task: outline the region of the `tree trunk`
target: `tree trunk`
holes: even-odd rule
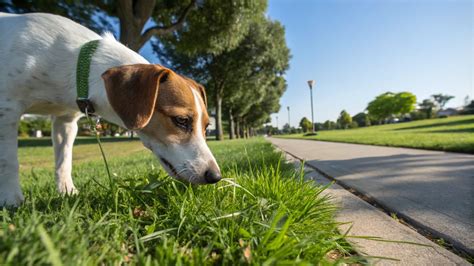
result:
[[[193,10],[197,0],[191,0],[190,4],[185,8],[175,22],[166,26],[154,26],[144,30],[144,27],[147,21],[152,17],[156,4],[156,0],[137,0],[133,1],[129,0],[118,0],[117,3],[118,16],[120,24],[120,41],[134,51],[138,52],[144,44],[154,36],[162,36],[173,32],[182,28],[189,13]]]
[[[239,119],[236,119],[236,124],[235,122],[236,126],[235,124],[236,128],[236,136],[237,138],[241,138],[241,134],[240,129],[241,131],[240,127],[240,123]]]
[[[216,140],[223,140],[223,136],[222,119],[222,96],[219,92],[219,90],[217,90],[217,92],[215,94],[216,114]]]
[[[235,127],[234,118],[232,112],[231,108],[230,110],[229,108],[229,138],[231,139],[235,139]]]

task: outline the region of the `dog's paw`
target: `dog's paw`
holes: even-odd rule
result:
[[[60,185],[62,186],[58,186],[58,190],[61,195],[75,195],[79,193],[79,192],[74,186]]]
[[[24,197],[20,189],[7,190],[5,189],[0,189],[0,208],[3,207],[19,207],[24,200]]]

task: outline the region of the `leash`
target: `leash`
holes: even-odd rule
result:
[[[92,120],[92,116],[95,111],[92,103],[89,98],[89,82],[90,66],[92,57],[99,45],[99,40],[94,40],[83,44],[80,50],[77,62],[76,73],[76,79],[77,97],[76,102],[81,112],[84,113],[89,124],[89,128],[95,136],[97,142],[102,156],[108,177],[111,191],[115,187],[109,168],[108,162],[100,140],[100,135],[97,128],[100,124],[100,116],[95,115],[96,119],[95,124]],[[104,186],[95,180],[95,182],[104,187]]]

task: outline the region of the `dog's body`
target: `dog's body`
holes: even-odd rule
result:
[[[17,142],[17,129],[20,117],[23,113],[47,114],[52,116],[53,122],[52,137],[56,161],[56,178],[58,189],[61,193],[76,193],[71,177],[72,161],[72,147],[77,131],[77,120],[83,115],[76,105],[76,65],[81,46],[92,40],[101,40],[91,60],[89,80],[89,96],[94,105],[96,114],[114,123],[137,131],[144,144],[158,156],[167,171],[173,176],[196,183],[212,183],[220,178],[219,169],[205,142],[202,130],[198,130],[202,125],[204,129],[208,120],[204,91],[199,85],[160,66],[151,65],[142,57],[118,42],[109,33],[102,37],[82,26],[66,18],[48,14],[15,15],[0,13],[0,195],[0,205],[18,205],[23,199],[18,177]],[[185,130],[187,126],[191,126],[191,131]]]

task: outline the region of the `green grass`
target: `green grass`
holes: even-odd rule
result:
[[[60,197],[55,190],[52,163],[52,152],[50,147],[45,146],[48,140],[21,140],[20,145],[21,180],[26,201],[17,211],[0,210],[0,265],[96,265],[100,264],[113,265],[128,263],[134,265],[149,265],[272,264],[318,263],[323,265],[337,263],[343,260],[354,261],[362,259],[351,254],[351,248],[339,232],[334,217],[336,210],[327,197],[320,195],[324,188],[302,178],[302,172],[295,171],[292,166],[283,162],[281,154],[274,151],[272,146],[261,138],[246,141],[210,142],[210,146],[221,166],[225,179],[216,185],[204,186],[193,186],[181,183],[167,176],[150,153],[142,149],[139,141],[105,141],[105,148],[109,158],[114,180],[113,184],[108,183],[97,146],[85,140],[79,140],[75,149],[74,181],[81,194],[76,196]],[[341,254],[335,259],[327,254]]]
[[[416,148],[423,149],[470,153],[474,153],[474,115],[466,115],[447,118],[425,120],[403,123],[393,124],[346,130],[319,131],[317,136],[303,136],[303,134],[285,135],[276,137],[289,138],[313,139],[315,140],[341,142],[388,146]]]

